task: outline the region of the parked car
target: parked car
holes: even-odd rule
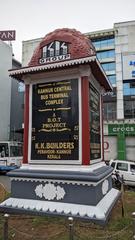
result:
[[[134,186],[135,188],[135,162],[131,161],[121,160],[110,160],[109,165],[111,165],[113,168],[113,173],[112,177],[114,178],[118,176],[122,179],[123,177],[124,184],[130,186]]]

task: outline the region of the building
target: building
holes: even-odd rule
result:
[[[23,98],[24,92],[20,91],[20,83],[15,80],[16,79],[10,79],[8,70],[14,68],[20,68],[21,64],[13,58],[12,50],[12,46],[0,40],[0,141],[4,141],[15,140],[22,141],[22,133],[18,130],[22,129],[23,117]]]
[[[135,21],[131,21],[129,22],[115,23],[112,29],[104,30],[93,32],[86,33],[86,36],[91,39],[95,47],[97,54],[97,56],[113,87],[113,92],[108,92],[103,95],[104,107],[104,152],[105,160],[116,159],[120,159],[135,160],[135,93]],[[42,38],[36,39],[23,42],[22,57],[22,65],[26,66],[30,60],[37,45],[38,45]]]
[[[113,29],[105,30],[96,32],[88,33],[87,35],[92,41],[96,49],[97,55],[101,64],[113,86],[113,93],[106,93],[104,97],[104,120],[105,152],[105,159],[108,160],[111,158],[116,159],[120,159],[135,160],[135,21],[127,22],[115,23]]]

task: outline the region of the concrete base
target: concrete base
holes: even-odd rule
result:
[[[112,188],[112,180],[111,178],[112,168],[103,164],[96,164],[94,168],[90,167],[85,168],[81,167],[77,170],[67,170],[67,168],[59,170],[57,168],[55,171],[51,170],[51,167],[43,170],[25,169],[24,168],[13,171],[9,173],[11,180],[11,198],[7,199],[7,200],[0,204],[0,212],[13,213],[17,213],[43,215],[49,214],[56,215],[69,216],[83,218],[96,222],[100,224],[105,224],[112,209],[118,198],[120,194],[118,190]]]

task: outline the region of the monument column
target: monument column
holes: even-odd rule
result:
[[[25,101],[24,116],[24,139],[23,154],[23,163],[26,164],[28,163],[28,142],[29,126],[29,85],[25,85]]]
[[[103,159],[102,160],[104,161],[104,133],[103,126],[104,122],[102,121],[104,121],[103,108],[103,97],[101,94],[101,112],[102,126],[102,157]]]
[[[83,76],[81,77],[82,95],[82,165],[89,165],[90,163],[90,132],[89,121],[90,123],[89,114],[89,80],[88,76]]]

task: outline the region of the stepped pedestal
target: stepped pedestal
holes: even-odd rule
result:
[[[11,178],[11,188],[12,190],[11,197],[5,201],[0,205],[0,211],[11,213],[18,213],[44,215],[50,214],[57,215],[69,216],[88,219],[98,223],[103,224],[107,221],[109,215],[116,201],[119,196],[119,191],[112,188],[112,182],[111,177],[112,169],[104,164],[100,163],[92,167],[76,167],[76,169],[67,168],[59,170],[57,168],[53,170],[49,166],[46,170],[30,169],[21,169],[10,172],[9,175]]]

